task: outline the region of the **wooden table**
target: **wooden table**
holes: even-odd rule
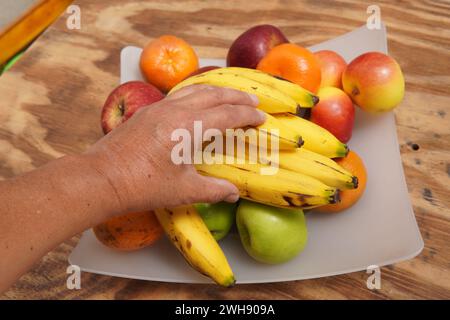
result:
[[[119,51],[128,44],[142,46],[151,39],[163,34],[176,34],[194,46],[199,56],[224,58],[232,39],[254,24],[269,23],[279,26],[291,41],[305,46],[312,45],[344,33],[364,24],[367,17],[366,9],[372,2],[346,0],[340,3],[328,1],[165,1],[112,0],[106,1],[80,0],[74,2],[81,7],[81,30],[68,30],[66,24],[67,14],[62,16],[31,48],[17,65],[0,78],[0,177],[6,179],[35,168],[59,156],[82,151],[102,136],[99,120],[100,110],[107,94],[119,83]],[[245,299],[372,298],[378,299],[427,298],[450,298],[450,209],[450,4],[445,1],[411,1],[394,4],[390,1],[380,1],[382,18],[388,26],[390,52],[400,63],[406,76],[407,92],[402,106],[395,111],[404,169],[417,220],[425,243],[423,252],[412,260],[382,268],[382,288],[373,292],[366,288],[367,273],[363,272],[312,280],[259,285],[239,285],[229,290],[212,285],[192,285],[137,281],[83,273],[81,290],[69,291],[66,287],[67,258],[79,237],[68,240],[50,253],[0,298],[6,299],[65,298],[85,299],[114,298],[134,299],[223,298]]]

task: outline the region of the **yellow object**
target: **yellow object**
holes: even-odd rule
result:
[[[339,193],[337,189],[326,185],[318,180],[303,174],[279,168],[275,168],[264,164],[247,162],[240,164],[238,160],[225,154],[223,163],[219,164],[200,164],[194,165],[200,174],[228,180],[235,185],[240,190],[240,197],[273,206],[289,208],[310,208],[335,202],[339,200]]]
[[[257,127],[258,134],[257,141],[259,141],[259,136],[263,130],[267,136],[267,149],[271,149],[271,138],[274,137],[278,138],[278,146],[279,150],[294,150],[302,146],[303,142],[301,136],[296,133],[292,130],[286,127],[281,123],[274,117],[269,114],[266,114],[266,119],[265,123]],[[278,135],[273,131],[274,130],[278,130]]]
[[[235,282],[234,275],[222,250],[204,223],[201,217],[192,205],[187,206],[183,206],[171,209],[156,209],[155,213],[160,223],[171,241],[182,254],[190,265],[199,272],[211,278],[218,284],[227,287],[232,286]]]
[[[51,24],[66,8],[73,0],[41,0],[24,14],[16,21],[0,32],[0,65],[6,62],[27,45]]]
[[[210,74],[215,74],[220,73],[233,74],[247,78],[268,86],[280,91],[294,99],[299,106],[305,108],[311,108],[320,100],[314,94],[298,85],[287,80],[279,78],[259,70],[246,68],[234,67],[228,67],[226,68],[214,69],[205,73]]]
[[[287,114],[278,114],[274,116],[284,125],[294,131],[301,136],[304,142],[303,148],[323,155],[329,158],[345,157],[348,152],[348,148],[347,145],[341,142],[332,134],[327,130],[308,120],[286,113]]]
[[[347,189],[355,189],[358,185],[358,179],[334,161],[329,158],[306,149],[302,148],[303,149],[298,149],[293,152],[280,152],[278,162],[280,167],[292,171],[304,174],[312,177],[324,183],[325,184],[342,190]]]
[[[204,84],[222,87],[227,87],[256,95],[259,100],[258,108],[270,114],[283,112],[296,113],[298,106],[294,99],[282,92],[266,85],[239,75],[224,73],[203,73],[188,78],[176,85],[169,93],[170,94],[186,86],[196,84]]]
[[[350,189],[354,189],[358,187],[358,178],[331,159],[319,154],[303,148],[298,148],[292,151],[288,151],[280,150],[277,157],[271,150],[261,151],[258,147],[251,151],[256,153],[250,158],[250,146],[247,144],[243,150],[238,150],[235,146],[233,155],[227,150],[223,153],[231,157],[237,157],[248,162],[252,161],[264,164],[268,164],[277,165],[281,168],[290,171],[299,173],[311,177],[320,181],[326,185],[332,187],[342,190]]]

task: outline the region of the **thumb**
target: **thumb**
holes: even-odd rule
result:
[[[215,203],[220,201],[224,201],[233,203],[238,201],[239,197],[239,191],[237,187],[228,181],[223,179],[213,178],[215,177],[209,177],[198,175],[200,181],[199,182],[202,187],[198,194],[198,202]]]

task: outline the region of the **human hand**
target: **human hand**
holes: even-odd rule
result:
[[[108,181],[111,189],[103,192],[109,192],[117,210],[110,214],[117,214],[166,207],[173,207],[185,204],[204,202],[212,203],[224,200],[235,203],[239,197],[239,191],[234,185],[225,180],[202,176],[197,172],[192,164],[174,164],[171,158],[172,148],[178,143],[171,140],[171,134],[176,129],[187,129],[193,137],[194,121],[202,121],[203,131],[213,127],[225,133],[225,129],[259,125],[265,121],[264,114],[255,108],[259,102],[255,96],[231,89],[199,85],[184,88],[160,101],[139,110],[127,121],[98,141],[84,155],[98,174]]]

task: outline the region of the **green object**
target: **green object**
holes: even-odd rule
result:
[[[241,241],[248,254],[256,260],[260,262],[271,264],[283,263],[295,257],[305,248],[307,241],[307,231],[306,222],[303,211],[298,209],[289,209],[273,207],[245,200],[241,200],[237,210],[236,221]]]
[[[4,65],[0,66],[0,75],[2,74],[11,68],[21,57],[24,53],[26,51],[21,51],[12,58],[7,62]]]
[[[195,204],[194,206],[200,215],[213,236],[217,241],[223,239],[229,232],[235,220],[236,211],[237,203],[218,202],[220,203],[212,204],[203,203]]]

